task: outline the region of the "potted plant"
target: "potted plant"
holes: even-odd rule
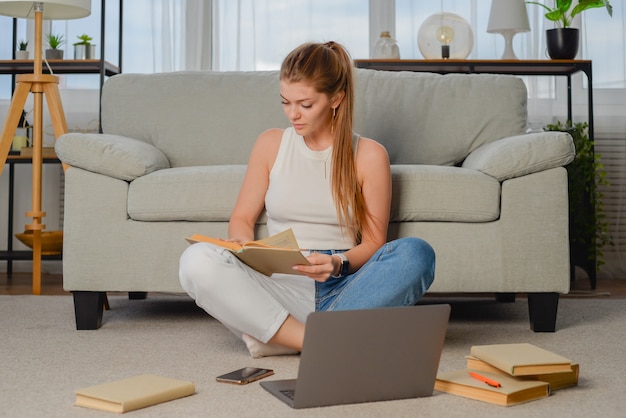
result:
[[[63,59],[63,55],[64,51],[58,48],[66,42],[63,38],[63,34],[48,34],[46,36],[48,44],[50,48],[45,50],[45,55],[46,59]]]
[[[91,45],[92,37],[86,34],[84,34],[77,36],[79,41],[74,43],[74,59],[95,59],[95,45]]]
[[[578,0],[575,5],[574,0],[554,0],[554,8],[549,7],[542,3],[534,1],[527,1],[528,4],[533,4],[541,6],[547,10],[545,17],[549,20],[555,22],[557,27],[546,31],[548,53],[552,59],[574,59],[578,51],[579,41],[579,29],[571,27],[574,17],[579,14],[588,9],[601,7],[605,7],[610,17],[612,15],[612,7],[609,0]]]
[[[574,123],[570,121],[566,123],[558,122],[547,125],[543,130],[567,132],[572,136],[576,151],[575,160],[566,167],[568,173],[571,257],[574,264],[583,267],[591,277],[593,271],[598,271],[604,263],[603,252],[604,246],[614,244],[608,232],[608,225],[603,205],[601,186],[608,186],[607,174],[600,160],[600,155],[595,153],[593,141],[588,138],[588,122]]]
[[[16,59],[19,60],[27,60],[29,57],[29,53],[27,50],[28,45],[28,41],[22,40],[20,40],[18,44],[18,49],[16,52]]]

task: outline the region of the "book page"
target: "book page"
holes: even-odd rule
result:
[[[292,229],[290,228],[273,236],[245,244],[245,246],[251,246],[255,244],[262,244],[265,246],[277,247],[281,248],[300,249]]]
[[[239,251],[246,247],[270,247],[294,249],[300,249],[292,229],[287,229],[287,230],[266,238],[254,241],[247,242],[242,245],[238,243],[218,238],[209,237],[199,234],[195,234],[187,238],[186,238],[189,243],[205,242],[210,243],[235,251]]]
[[[211,243],[227,249],[243,262],[254,269],[268,276],[277,273],[303,275],[305,274],[292,269],[294,265],[311,265],[298,247],[298,244],[291,228],[264,239],[247,243],[243,246],[237,243],[195,234],[187,238],[189,243],[204,242]]]

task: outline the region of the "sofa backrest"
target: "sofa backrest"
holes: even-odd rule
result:
[[[245,164],[257,136],[268,128],[290,126],[280,104],[278,71],[238,72],[213,72],[205,71],[146,74],[120,74],[106,81],[102,95],[102,127],[104,133],[122,135],[145,141],[161,149],[168,158],[172,167],[202,165]],[[426,73],[392,72],[356,69],[355,132],[385,144],[393,164],[418,164],[451,165],[459,162],[480,145],[505,137],[522,133],[526,123],[526,88],[521,79],[512,76],[494,75],[442,75]]]
[[[521,134],[526,129],[527,109],[527,90],[522,80],[515,76],[453,74],[443,75],[427,73],[376,71],[363,69],[357,71],[357,82],[355,110],[355,131],[364,136],[376,139],[386,147],[392,164],[414,164],[453,165],[462,161],[472,151],[481,145],[504,137]]]

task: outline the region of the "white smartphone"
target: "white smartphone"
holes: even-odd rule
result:
[[[270,369],[251,367],[246,367],[241,369],[224,374],[217,377],[216,380],[220,382],[242,385],[267,377],[273,375],[274,371]]]

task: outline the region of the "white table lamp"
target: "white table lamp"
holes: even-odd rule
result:
[[[33,233],[33,294],[41,294],[41,232],[46,228],[41,219],[46,215],[41,209],[42,191],[42,168],[43,120],[43,97],[46,97],[55,137],[67,132],[67,125],[58,88],[58,77],[42,73],[42,19],[74,19],[88,16],[91,11],[91,0],[64,0],[22,1],[0,0],[0,14],[16,18],[35,18],[35,45],[33,74],[23,74],[16,76],[17,84],[0,139],[0,172],[4,166],[21,116],[29,93],[34,93],[33,105],[32,210],[25,215],[33,218],[33,222],[25,227]]]
[[[487,32],[490,33],[499,33],[505,38],[505,49],[501,59],[506,60],[516,60],[518,59],[514,52],[512,44],[513,37],[517,33],[530,31],[529,19],[526,8],[526,4],[524,0],[492,0]]]

